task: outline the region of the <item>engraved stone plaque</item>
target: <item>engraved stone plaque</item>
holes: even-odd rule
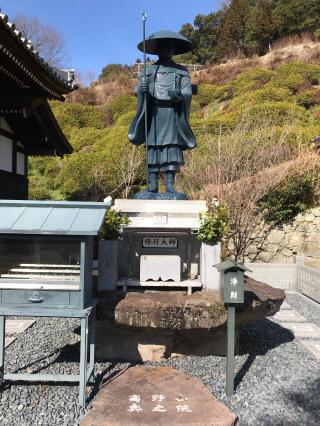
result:
[[[178,240],[176,237],[155,235],[153,236],[143,236],[142,239],[142,244],[143,248],[177,248],[178,246]]]

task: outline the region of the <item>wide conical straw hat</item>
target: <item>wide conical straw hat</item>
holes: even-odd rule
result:
[[[146,48],[146,53],[158,55],[161,51],[161,48],[166,40],[170,40],[173,44],[175,48],[175,54],[182,54],[188,52],[192,50],[192,44],[187,38],[180,34],[172,31],[164,30],[156,32],[147,37],[145,42]],[[143,40],[137,46],[140,51],[143,51]]]

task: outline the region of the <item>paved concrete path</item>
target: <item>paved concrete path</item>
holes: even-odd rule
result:
[[[17,336],[23,332],[32,325],[35,321],[36,320],[15,319],[8,319],[7,321],[6,319],[5,340],[5,347],[9,346],[16,338]]]
[[[308,322],[304,316],[292,309],[290,305],[286,302],[281,306],[281,310],[273,317],[281,323],[283,327],[290,329],[294,334],[297,339],[302,345],[306,349],[318,360],[320,360],[320,327],[313,323]]]

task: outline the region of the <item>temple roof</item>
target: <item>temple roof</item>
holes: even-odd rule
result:
[[[15,138],[23,143],[28,155],[63,155],[72,152],[72,148],[62,131],[53,114],[47,100],[57,100],[64,101],[64,95],[77,88],[74,82],[74,70],[63,70],[49,65],[38,53],[34,48],[31,41],[24,38],[19,30],[8,19],[6,15],[0,14],[0,116],[4,117],[14,132]]]

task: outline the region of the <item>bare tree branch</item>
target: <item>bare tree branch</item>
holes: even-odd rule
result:
[[[42,23],[37,17],[31,18],[19,13],[14,20],[16,27],[26,39],[31,40],[34,49],[38,51],[40,56],[44,58],[51,66],[60,67],[64,67],[70,59],[69,54],[67,53],[65,40],[59,31],[55,28],[53,26]]]

